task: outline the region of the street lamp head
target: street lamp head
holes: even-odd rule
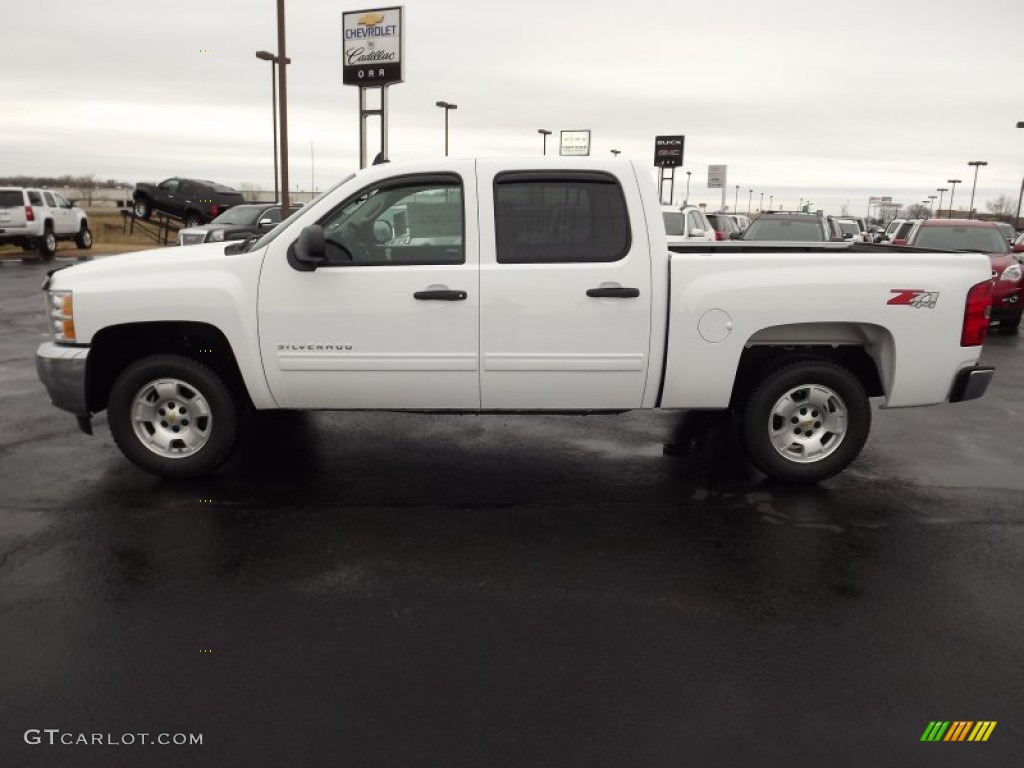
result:
[[[947,183],[955,184],[962,183],[960,179],[951,179],[947,180]]]
[[[262,50],[255,53],[256,57],[262,60],[273,61],[277,58],[273,54],[267,51],[262,51]]]
[[[450,103],[446,101],[437,101],[435,106],[449,110],[457,109],[457,105],[453,103]]]
[[[538,129],[538,133],[544,136],[546,136],[551,135],[552,131],[547,129]]]
[[[968,164],[970,166],[987,166],[987,161],[969,161]]]
[[[950,190],[947,189],[949,188],[937,188],[936,191],[939,192],[943,193]]]
[[[1019,128],[1024,128],[1024,121],[1019,121],[1016,123],[1016,127]]]

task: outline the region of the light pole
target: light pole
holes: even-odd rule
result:
[[[973,205],[975,193],[978,171],[980,166],[987,166],[987,161],[975,160],[977,161],[969,161],[968,165],[974,167],[974,177],[972,186],[972,190],[969,208],[970,212],[969,218],[974,219],[974,210]]]
[[[277,202],[279,198],[278,131],[277,98],[277,85],[276,68],[278,61],[278,57],[267,51],[259,51],[255,54],[258,59],[272,62],[272,112],[273,146],[274,188],[274,201]],[[285,63],[290,63],[290,59],[285,59]]]
[[[686,187],[686,193],[684,201],[685,206],[688,202],[688,198],[690,189],[690,185],[691,171],[686,171],[687,180]]]
[[[738,210],[738,199],[739,185],[735,185],[734,206],[734,212]]]
[[[949,191],[948,188],[937,188],[936,191],[940,193],[939,196],[939,201],[936,218],[940,218],[942,203],[943,194],[947,191]]]
[[[445,119],[445,156],[447,157],[449,153],[449,112],[452,110],[457,109],[457,104],[446,102],[448,101],[437,101],[435,106],[444,109]]]
[[[762,191],[760,194],[759,212],[763,212],[763,200],[764,194]]]
[[[946,182],[951,184],[950,195],[950,216],[947,218],[952,218],[954,209],[953,208],[953,203],[955,192],[955,188],[956,184],[961,183],[961,179],[950,179]]]
[[[769,195],[770,199],[769,210],[773,210],[773,195]]]
[[[934,202],[936,198],[936,195],[929,195],[929,216],[934,218],[935,213]]]
[[[753,191],[752,189],[748,189],[749,194],[748,197],[748,216],[752,215],[751,214],[752,204],[752,195]]]
[[[538,129],[538,133],[542,135],[543,143],[543,155],[546,156],[546,145],[547,137],[553,132],[544,128]]]

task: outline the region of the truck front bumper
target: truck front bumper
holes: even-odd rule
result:
[[[36,359],[37,374],[47,390],[53,405],[76,415],[80,426],[84,432],[91,434],[90,413],[87,405],[86,382],[86,366],[89,348],[65,346],[46,341],[37,348]]]
[[[949,402],[960,402],[980,398],[986,391],[995,371],[994,367],[978,366],[973,366],[959,371],[954,380],[950,395]]]

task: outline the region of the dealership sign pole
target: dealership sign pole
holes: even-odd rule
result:
[[[654,166],[659,168],[659,201],[663,203],[663,187],[666,180],[670,181],[670,189],[668,204],[672,204],[674,193],[674,183],[675,169],[683,164],[685,136],[681,135],[656,136],[655,143]],[[671,169],[667,174],[666,169]]]
[[[360,124],[360,169],[367,166],[366,135],[366,119],[372,115],[380,115],[381,137],[381,150],[375,162],[386,162],[388,158],[388,124],[387,89],[389,85],[403,81],[404,51],[404,6],[392,7],[342,13],[343,84],[359,86]],[[380,109],[368,109],[366,95],[370,88],[380,88]]]

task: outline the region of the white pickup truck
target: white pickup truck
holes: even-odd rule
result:
[[[977,365],[985,336],[991,291],[989,258],[980,254],[927,253],[869,245],[725,243],[668,247],[655,185],[648,169],[624,159],[560,159],[450,160],[373,166],[348,177],[260,238],[111,257],[53,272],[44,286],[52,338],[37,350],[37,368],[54,404],[77,415],[82,430],[91,433],[91,415],[106,408],[112,436],[128,458],[150,472],[174,478],[209,473],[229,458],[250,409],[365,409],[458,412],[619,412],[632,409],[735,409],[751,461],[771,477],[799,482],[818,482],[853,462],[869,435],[871,396],[885,407],[918,406],[981,397],[994,369]]]

